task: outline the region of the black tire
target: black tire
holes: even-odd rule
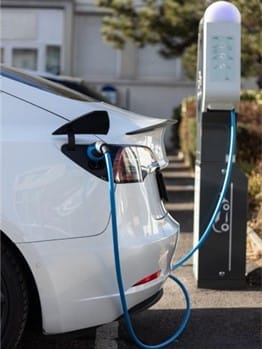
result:
[[[19,260],[3,240],[1,243],[1,349],[14,349],[17,345],[22,335],[26,324],[28,312],[28,292],[26,284],[26,280],[21,266],[20,265]]]

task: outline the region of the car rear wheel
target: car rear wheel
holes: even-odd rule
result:
[[[25,277],[22,269],[19,263],[19,259],[14,255],[9,247],[2,240],[1,245],[1,347],[5,349],[11,349],[15,348],[23,332],[26,323],[28,312],[28,294]]]

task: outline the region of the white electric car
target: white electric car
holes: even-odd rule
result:
[[[30,311],[38,312],[41,317],[41,323],[44,334],[57,334],[100,325],[117,319],[122,313],[115,273],[112,238],[111,213],[106,165],[103,157],[94,155],[93,146],[98,140],[108,144],[113,161],[120,255],[124,284],[129,308],[147,306],[157,300],[169,273],[179,231],[179,225],[166,211],[163,204],[165,192],[160,170],[168,164],[162,138],[169,121],[141,116],[101,102],[97,102],[71,90],[36,77],[2,66],[1,71],[1,149],[1,207],[1,336],[2,348],[9,349],[15,347],[21,336]]]

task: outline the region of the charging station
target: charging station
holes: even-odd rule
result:
[[[198,51],[197,86],[197,139],[195,173],[195,200],[194,223],[194,246],[201,237],[203,231],[208,222],[219,193],[228,157],[227,153],[230,129],[230,114],[233,109],[237,113],[240,96],[240,43],[241,17],[237,7],[225,1],[218,1],[208,7],[199,26]],[[212,226],[211,233],[203,246],[194,254],[193,263],[194,276],[198,287],[202,288],[225,289],[237,289],[245,287],[246,237],[247,209],[247,178],[239,169],[234,160],[227,193],[223,200],[221,208]]]

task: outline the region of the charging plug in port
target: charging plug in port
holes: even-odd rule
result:
[[[101,169],[105,167],[105,164],[104,155],[97,151],[96,144],[92,144],[87,147],[86,152],[87,157],[88,161],[88,165],[93,169]]]

